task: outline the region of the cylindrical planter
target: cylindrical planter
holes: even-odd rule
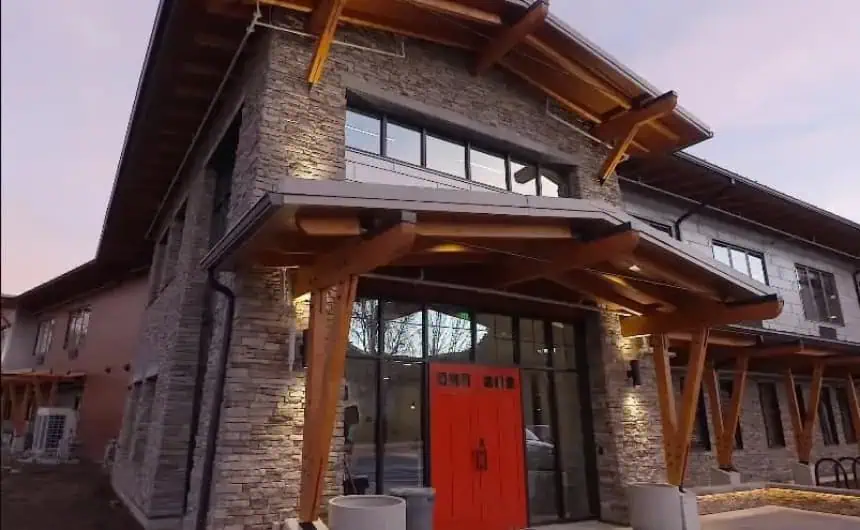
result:
[[[329,501],[328,521],[330,530],[406,530],[406,500],[397,497],[384,495],[352,495],[336,497]]]

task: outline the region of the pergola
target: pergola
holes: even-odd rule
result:
[[[85,378],[85,374],[79,373],[56,374],[47,372],[4,372],[0,377],[0,388],[2,392],[0,396],[0,408],[3,412],[5,419],[5,411],[8,403],[11,418],[16,436],[23,434],[26,427],[27,413],[31,406],[39,407],[55,405],[59,384],[66,382],[82,382]]]
[[[734,437],[739,423],[747,377],[750,372],[774,374],[782,377],[787,397],[797,461],[809,464],[813,445],[813,432],[817,420],[823,379],[829,377],[844,379],[853,428],[860,434],[860,404],[858,400],[856,379],[860,376],[860,345],[813,339],[805,340],[793,339],[761,329],[759,333],[722,330],[711,337],[704,368],[704,382],[715,430],[717,464],[723,470],[733,470]],[[668,359],[670,346],[680,352],[679,362],[690,356],[696,347],[688,335],[676,334],[667,340],[657,337],[654,354],[659,373],[668,369],[668,363],[660,360]],[[811,377],[810,398],[803,411],[800,406],[795,391],[795,378],[800,375]],[[731,371],[733,375],[732,392],[728,404],[723,403],[718,382],[719,370]],[[668,389],[660,391],[661,407],[672,408],[671,378],[667,387],[659,377],[657,382]],[[664,438],[666,424],[664,420]]]
[[[282,193],[264,195],[215,245],[200,264],[205,268],[284,267],[292,270],[292,296],[311,294],[310,329],[306,358],[308,368],[300,520],[307,522],[317,518],[335,420],[339,383],[343,376],[348,331],[359,278],[370,274],[373,280],[421,278],[438,286],[448,285],[498,297],[515,296],[565,305],[569,311],[598,305],[622,315],[620,333],[626,337],[653,335],[659,344],[667,344],[669,332],[686,331],[692,338],[686,384],[679,413],[675,413],[667,355],[656,355],[670,482],[680,484],[693,425],[696,401],[704,374],[709,328],[747,320],[774,318],[781,310],[781,300],[716,262],[694,254],[682,244],[665,237],[606,204],[589,201],[474,192],[460,192],[346,182],[283,179]]]

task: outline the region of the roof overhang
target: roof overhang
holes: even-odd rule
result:
[[[82,381],[86,379],[86,374],[82,372],[72,372],[64,374],[57,374],[49,372],[27,370],[13,371],[4,371],[0,376],[0,382],[5,385],[10,384],[36,384],[57,382],[58,383]]]
[[[632,159],[620,165],[618,169],[622,189],[670,195],[698,210],[707,210],[762,226],[817,247],[839,254],[860,266],[860,224],[819,208],[689,154],[679,153],[675,155]]]
[[[333,285],[340,274],[368,274],[419,275],[426,280],[520,294],[538,294],[573,302],[598,302],[626,315],[622,322],[622,334],[632,336],[774,318],[781,310],[781,301],[766,288],[711,259],[698,254],[605,203],[586,200],[522,196],[513,194],[438,190],[402,186],[296,179],[283,179],[281,193],[267,193],[218,241],[200,263],[205,269],[261,266],[293,268],[294,295]]]
[[[337,44],[337,28],[343,25],[391,32],[402,36],[436,43],[475,54],[475,70],[488,61],[513,74],[558,103],[581,129],[614,147],[602,170],[608,175],[626,151],[633,155],[671,152],[711,137],[710,129],[675,104],[675,94],[657,91],[588,40],[539,7],[528,8],[530,2],[499,0],[415,0],[386,2],[350,0],[262,0],[260,5],[279,7],[307,18],[305,30],[319,37],[308,75],[324,75],[325,59],[331,46]],[[152,252],[146,235],[188,162],[194,141],[209,119],[230,112],[226,98],[242,81],[242,65],[253,46],[248,45],[247,30],[254,28],[255,1],[193,2],[189,0],[163,0],[158,10],[99,245],[98,258],[119,258],[138,264],[146,264]],[[277,25],[268,8],[261,22]]]

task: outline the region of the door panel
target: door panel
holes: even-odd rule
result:
[[[524,466],[522,417],[518,369],[430,363],[431,476],[436,492],[436,528],[443,530],[508,530],[525,528],[527,522]]]

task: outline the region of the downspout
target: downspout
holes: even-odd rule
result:
[[[855,290],[856,296],[857,294],[858,303],[860,303],[860,269],[856,269],[853,274],[854,284]]]
[[[730,179],[727,184],[712,195],[703,200],[698,204],[691,208],[677,219],[673,224],[673,235],[678,241],[682,241],[682,238],[680,230],[680,224],[688,218],[706,208],[715,200],[721,196],[727,191],[735,186],[735,179]]]
[[[208,429],[206,437],[206,446],[202,468],[197,511],[196,530],[205,530],[210,505],[211,487],[216,449],[223,399],[230,345],[232,340],[233,322],[235,311],[235,294],[231,289],[216,278],[214,268],[210,268],[207,273],[209,285],[216,291],[224,296],[227,302],[218,362],[209,415]]]

